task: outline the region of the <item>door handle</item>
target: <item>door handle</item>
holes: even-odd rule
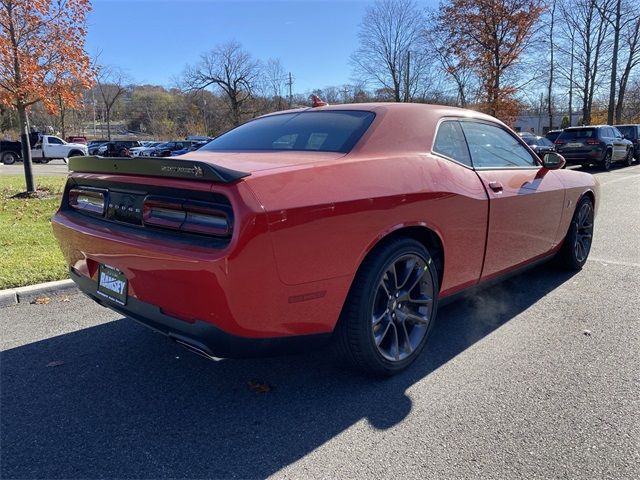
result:
[[[494,192],[499,193],[501,193],[503,190],[503,185],[498,181],[492,181],[488,183],[489,188],[491,188]]]

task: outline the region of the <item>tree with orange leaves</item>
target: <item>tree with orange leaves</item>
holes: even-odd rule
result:
[[[77,84],[89,88],[94,80],[89,58],[84,50],[86,16],[91,7],[89,0],[0,0],[0,104],[16,109],[19,119],[27,192],[35,192],[32,169],[27,112],[30,106],[41,101],[50,113],[56,113],[61,102],[68,106],[76,105],[80,99]]]
[[[535,27],[545,8],[542,0],[450,0],[442,5],[437,15],[439,30],[446,32],[448,43],[463,66],[472,68],[480,77],[485,95],[482,110],[491,115],[496,116],[508,122],[519,112],[519,102],[515,99],[516,87],[508,81],[509,74],[517,64],[523,52],[529,45],[535,31]]]

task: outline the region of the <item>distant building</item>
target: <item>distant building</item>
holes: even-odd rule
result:
[[[513,123],[513,127],[516,132],[527,132],[539,135],[544,135],[550,130],[560,129],[564,117],[568,115],[561,113],[553,115],[553,125],[549,127],[549,117],[546,112],[540,113],[525,112],[517,117],[517,118]],[[574,111],[572,115],[570,126],[577,126],[581,117],[581,112]]]

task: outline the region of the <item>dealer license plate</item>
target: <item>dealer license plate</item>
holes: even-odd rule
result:
[[[567,146],[573,148],[581,147],[584,145],[581,143],[568,143]]]
[[[121,305],[125,305],[127,300],[127,294],[128,282],[126,276],[118,269],[107,265],[99,264],[99,271],[97,294]]]

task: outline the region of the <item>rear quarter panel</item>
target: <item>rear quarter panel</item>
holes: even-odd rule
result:
[[[291,286],[339,277],[353,277],[364,257],[381,238],[397,229],[408,226],[424,226],[434,231],[440,238],[445,250],[445,266],[441,291],[445,293],[474,284],[480,276],[485,246],[488,206],[486,193],[475,172],[452,162],[427,154],[412,153],[405,156],[394,156],[359,158],[308,166],[272,175],[257,175],[245,179],[266,210],[279,274],[283,283]]]

